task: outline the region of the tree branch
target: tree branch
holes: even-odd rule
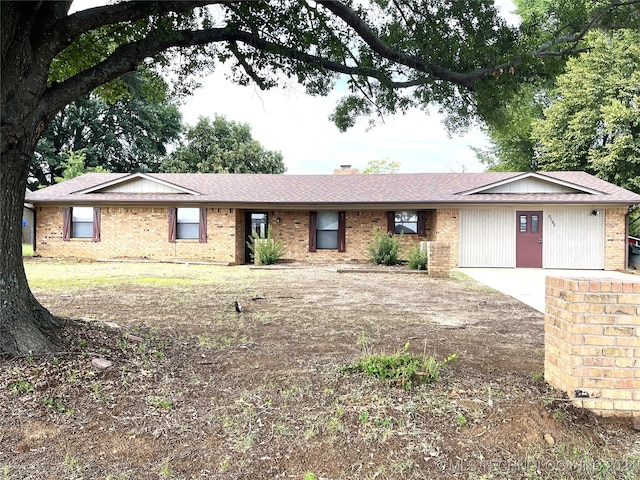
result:
[[[34,49],[44,49],[49,51],[50,59],[58,54],[80,37],[84,33],[107,25],[111,25],[122,22],[131,22],[149,17],[153,15],[159,15],[169,13],[185,13],[202,6],[218,4],[227,4],[245,2],[251,0],[190,0],[156,1],[152,2],[136,0],[98,7],[80,11],[60,19],[47,29]]]
[[[328,10],[336,16],[340,18],[356,32],[361,39],[375,52],[382,57],[392,61],[406,66],[412,69],[432,76],[467,88],[473,90],[475,81],[485,73],[478,74],[478,71],[467,73],[458,73],[438,66],[426,61],[419,57],[412,55],[408,55],[392,48],[380,39],[374,31],[359,17],[357,13],[348,6],[341,3],[330,0],[319,0],[318,3],[321,4]]]
[[[249,64],[244,56],[238,49],[236,40],[229,42],[229,47],[232,52],[249,77],[252,79],[261,90],[266,90],[267,86],[264,81],[254,70]]]
[[[557,45],[568,43],[576,44],[583,40],[589,31],[596,29],[610,29],[615,27],[603,25],[598,23],[605,14],[617,8],[631,5],[640,4],[640,0],[628,0],[626,1],[614,1],[603,7],[595,13],[589,22],[585,23],[580,30],[551,40],[541,45],[535,53],[533,54],[537,56],[558,56],[556,51],[552,54],[546,52],[551,48]],[[573,49],[566,49],[564,54],[566,55],[581,52]]]
[[[108,57],[103,61],[65,81],[49,88],[43,98],[41,115],[48,119],[67,104],[101,85],[117,78],[124,74],[135,70],[139,63],[146,58],[154,56],[172,47],[184,47],[197,46],[220,42],[236,42],[243,43],[257,50],[302,62],[314,68],[328,70],[348,75],[364,76],[374,78],[388,88],[404,88],[422,83],[416,80],[409,82],[394,82],[381,72],[374,69],[349,66],[265,40],[247,32],[223,28],[216,28],[204,30],[176,32],[176,35],[169,39],[161,39],[154,37],[149,37],[120,46]]]

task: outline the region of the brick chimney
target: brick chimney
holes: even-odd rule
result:
[[[358,174],[360,173],[358,169],[356,168],[352,168],[351,165],[340,165],[340,168],[334,169],[333,174],[336,175],[349,175]]]

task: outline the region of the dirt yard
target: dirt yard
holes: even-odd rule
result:
[[[434,280],[423,274],[389,273],[338,273],[335,266],[280,269],[139,263],[65,263],[33,258],[25,261],[34,294],[48,309],[65,319],[64,340],[57,355],[0,360],[0,471],[3,479],[187,479],[204,478],[227,479],[640,479],[640,437],[627,420],[605,420],[573,408],[543,382],[543,314],[458,274],[450,280]],[[407,390],[359,373],[346,372],[341,368],[360,359],[364,352],[395,353],[409,341],[412,353],[427,353],[440,360],[455,352],[459,360],[444,369],[436,382]],[[114,363],[104,371],[91,365],[98,356]],[[236,313],[235,301],[244,308]]]

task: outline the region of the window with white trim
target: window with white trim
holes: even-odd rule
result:
[[[199,230],[200,208],[177,208],[177,226],[176,239],[199,239]]]

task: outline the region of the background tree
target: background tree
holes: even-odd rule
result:
[[[217,62],[232,62],[231,80],[244,84],[251,81],[264,90],[295,78],[311,94],[327,94],[340,74],[347,75],[350,92],[337,107],[333,119],[343,129],[353,124],[358,116],[394,112],[438,103],[452,128],[463,128],[495,109],[519,83],[536,76],[553,75],[561,59],[582,49],[585,33],[594,28],[637,27],[640,22],[639,0],[581,0],[544,2],[556,9],[548,23],[523,22],[525,28],[508,26],[490,1],[377,0],[366,3],[320,0],[312,3],[302,0],[251,2],[236,0],[189,0],[181,1],[126,1],[69,14],[70,1],[0,1],[1,79],[0,174],[0,352],[15,354],[52,350],[50,334],[59,322],[35,299],[29,289],[21,256],[21,218],[29,168],[38,140],[58,111],[97,88],[103,96],[122,93],[122,83],[113,81],[146,65],[166,70],[175,65],[174,76],[182,89],[191,91],[190,74],[209,71]]]
[[[188,128],[183,143],[161,164],[161,171],[169,173],[253,173],[280,174],[286,171],[281,152],[267,150],[251,136],[251,127],[246,123],[237,123],[233,121],[227,121],[223,116],[215,115],[214,121],[204,117],[200,117],[196,126]]]
[[[94,167],[89,167],[85,166],[86,156],[84,149],[77,152],[71,150],[65,154],[66,158],[62,163],[63,172],[61,177],[56,177],[54,182],[58,183],[77,177],[89,172],[103,173],[107,173],[107,170],[100,166]]]
[[[584,170],[617,185],[640,193],[640,32],[593,33],[589,40],[590,50],[568,61],[565,73],[557,78],[557,84],[551,105],[544,110],[544,118],[534,121],[531,136],[536,154],[537,163],[540,170]]]
[[[38,142],[31,166],[29,185],[31,189],[56,183],[64,168],[65,157],[68,151],[84,151],[86,167],[90,169],[100,166],[110,172],[158,172],[162,158],[167,154],[166,145],[177,140],[182,128],[181,115],[177,106],[169,102],[168,86],[163,80],[148,70],[126,74],[122,80],[122,94],[113,99],[106,99],[93,92],[75,101],[56,114]]]
[[[501,95],[494,103],[483,107],[483,128],[492,141],[489,149],[476,149],[477,156],[490,170],[515,171],[539,170],[537,150],[532,134],[534,120],[542,118],[544,109],[549,107],[556,97],[554,93],[556,77],[564,73],[566,59],[560,51],[544,59],[545,74],[529,74],[512,89],[501,89]],[[583,21],[584,15],[591,15],[589,26],[602,31],[614,31],[613,23],[618,26],[625,25],[637,31],[640,6],[634,1],[625,12],[628,18],[619,17],[612,22],[607,21],[603,2],[569,2],[561,0],[514,0],[521,21],[520,31],[525,33],[520,40],[530,45],[572,45],[575,53],[585,52],[593,48],[588,33],[594,29],[584,27]],[[542,57],[531,61],[530,73],[534,73],[541,65]],[[574,31],[574,35],[566,35],[566,31]],[[489,96],[480,99],[493,101]]]
[[[382,174],[384,173],[393,174],[398,172],[401,166],[399,162],[395,161],[392,161],[387,158],[384,159],[372,160],[368,162],[366,167],[362,170],[364,174]]]

